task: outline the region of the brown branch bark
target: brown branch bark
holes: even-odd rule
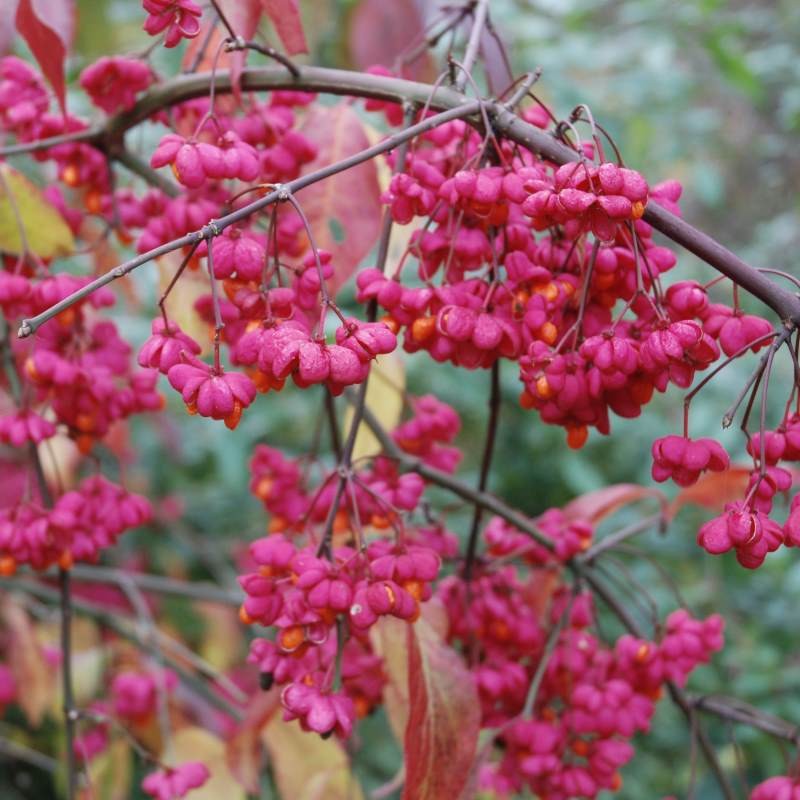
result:
[[[442,86],[431,92],[431,85],[396,78],[313,66],[299,67],[297,77],[282,67],[246,68],[242,75],[242,89],[250,90],[294,89],[340,95],[377,98],[401,103],[405,101],[423,104],[429,100],[431,109],[442,110],[460,109],[464,118],[476,125],[481,125],[480,105],[476,103],[468,110],[468,101],[462,93]],[[800,298],[747,263],[705,233],[651,201],[645,210],[644,219],[674,242],[683,246],[766,304],[787,324],[800,325]],[[123,149],[125,133],[161,109],[208,94],[211,84],[210,72],[178,76],[153,88],[141,98],[131,110],[110,118],[104,126],[81,131],[75,139],[89,142],[115,159]],[[549,134],[527,123],[501,103],[487,101],[483,104],[496,132],[558,164],[577,160],[577,153]],[[55,139],[0,149],[0,156],[44,149],[55,143]],[[217,71],[215,85],[217,94],[233,91],[228,71]]]
[[[480,126],[480,102],[467,100],[461,92],[441,87],[432,94],[431,107],[443,112],[350,158],[303,177],[204,227],[122,264],[36,318],[23,322],[20,336],[30,335],[45,321],[97,289],[158,256],[208,237],[270,204],[281,201],[285,191],[293,192],[388,150],[430,128],[451,119],[464,118]],[[773,309],[787,326],[800,324],[800,298],[764,275],[715,240],[652,201],[645,211],[644,219],[669,238],[689,250]],[[315,67],[300,67],[296,76],[281,67],[247,68],[241,77],[244,90],[291,88],[326,93],[422,103],[431,96],[431,86],[394,78]],[[211,83],[210,74],[182,75],[160,85],[144,96],[131,111],[113,117],[103,126],[62,137],[0,149],[0,157],[43,149],[65,141],[86,141],[125,163],[123,142],[126,131],[150,117],[155,111],[208,93]],[[388,452],[409,470],[469,501],[500,516],[550,550],[553,543],[527,518],[487,492],[475,489],[399,451],[365,407],[362,415]],[[674,701],[690,720],[694,708],[754,726],[797,743],[798,728],[741,703],[712,697],[690,698],[677,685],[667,686]],[[553,137],[523,121],[504,105],[489,101],[483,104],[496,132],[558,164],[577,160],[577,153]],[[637,624],[585,564],[573,562],[567,566],[578,572],[632,634],[642,635]],[[704,731],[698,726],[698,740],[726,798],[735,796]],[[228,73],[217,73],[216,92],[232,90]]]
[[[482,35],[488,19],[489,0],[477,0],[473,12],[473,21],[462,66],[462,72],[456,77],[455,87],[462,92],[479,54]]]
[[[21,339],[32,335],[42,324],[95,291],[156,258],[184,247],[196,245],[201,241],[219,235],[224,229],[277,202],[290,201],[293,194],[308,186],[377,156],[392,149],[430,129],[449,121],[471,115],[480,106],[479,101],[468,101],[462,105],[428,118],[387,138],[381,142],[340,161],[300,177],[283,185],[278,185],[266,195],[222,217],[210,221],[199,230],[187,234],[120,264],[35,317],[22,320],[18,334]]]
[[[759,709],[734,697],[714,694],[714,695],[687,696],[689,703],[696,709],[758,729],[776,737],[788,741],[796,746],[800,746],[800,727]]]

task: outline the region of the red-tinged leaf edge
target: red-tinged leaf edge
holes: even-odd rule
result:
[[[404,743],[406,777],[402,800],[437,800],[460,797],[468,783],[477,750],[480,721],[480,704],[473,678],[458,653],[443,641],[423,618],[408,629],[409,689],[409,714]]]
[[[362,70],[378,63],[390,68],[395,68],[398,58],[417,42],[426,37],[426,26],[420,4],[414,0],[361,0],[353,9],[348,19],[348,49],[350,57],[356,67]],[[401,76],[413,80],[424,82],[435,82],[437,71],[431,52],[427,51],[409,63],[402,65]]]
[[[218,0],[219,5],[236,34],[247,41],[252,39],[258,26],[263,10],[260,0]],[[248,50],[231,52],[230,57],[230,74],[233,93],[237,103],[241,103],[241,75],[247,60]]]
[[[19,0],[16,15],[16,27],[20,34],[24,38],[55,94],[62,111],[66,116],[66,93],[64,67],[66,49],[60,35],[37,15],[31,0]]]
[[[288,55],[293,55],[309,52],[303,28],[299,7],[297,0],[260,0],[262,7],[270,19]]]
[[[722,511],[727,503],[740,499],[744,496],[752,468],[741,465],[732,465],[723,472],[710,472],[701,476],[695,484],[681,490],[669,505],[666,514],[668,520],[673,519],[682,507],[689,504],[703,507],[711,510]]]
[[[303,189],[301,201],[318,246],[333,255],[334,274],[329,283],[329,289],[334,296],[347,281],[378,240],[382,216],[377,168],[373,159]],[[300,130],[319,149],[315,161],[305,165],[304,174],[347,157],[364,149],[370,144],[363,122],[348,103],[343,102],[334,106],[313,108],[307,112]]]
[[[655,498],[666,515],[668,503],[666,495],[660,489],[641,486],[637,484],[623,483],[613,485],[581,495],[570,502],[563,509],[565,516],[572,520],[580,520],[596,524],[613,514],[621,508],[646,498]]]

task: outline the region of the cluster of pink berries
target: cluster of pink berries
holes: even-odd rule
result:
[[[260,668],[263,686],[283,685],[281,697],[286,719],[299,718],[303,727],[326,736],[334,732],[349,737],[355,721],[381,704],[384,679],[380,659],[373,650],[369,630],[385,615],[412,622],[420,615],[420,603],[429,598],[443,558],[455,558],[458,548],[456,537],[439,525],[411,525],[408,517],[419,508],[425,483],[415,473],[400,474],[394,461],[381,457],[355,470],[333,516],[330,512],[336,499],[335,471],[315,489],[308,488],[299,465],[266,445],[258,445],[251,463],[251,489],[270,514],[270,535],[251,544],[250,557],[255,569],[239,579],[246,595],[241,612],[244,621],[275,628],[275,638],[254,640],[249,660]],[[454,410],[431,395],[410,400],[415,415],[392,431],[394,439],[405,449],[440,466],[453,470],[462,453],[450,445],[461,424]],[[384,531],[390,528],[395,532],[392,540],[385,538]]]
[[[669,615],[663,635],[655,642],[624,636],[610,649],[588,632],[595,619],[590,595],[571,596],[565,586],[554,594],[549,613],[517,603],[511,608],[508,597],[520,597],[519,578],[507,567],[480,578],[480,593],[463,615],[464,586],[454,579],[446,579],[441,589],[450,615],[450,637],[466,644],[474,659],[473,669],[481,698],[484,726],[502,726],[503,756],[482,769],[481,784],[502,798],[524,791],[561,800],[576,797],[594,798],[602,791],[616,791],[623,785],[619,769],[633,757],[632,736],[647,731],[666,680],[683,685],[691,671],[722,647],[722,620],[717,614],[703,621],[693,619],[683,610]],[[564,614],[568,616],[544,670],[529,720],[520,715],[545,647],[546,635]]]
[[[34,339],[13,339],[8,343],[10,358],[1,384],[11,402],[4,404],[0,420],[0,442],[19,448],[33,447],[55,436],[60,431],[69,434],[83,455],[91,452],[96,442],[106,437],[114,425],[137,413],[162,409],[163,404],[151,373],[131,370],[129,344],[121,338],[114,322],[100,318],[96,311],[115,302],[112,293],[100,290],[43,325]],[[34,477],[32,473],[23,479],[31,489],[0,511],[0,572],[8,576],[24,563],[40,570],[56,563],[67,569],[75,560],[96,561],[101,550],[112,546],[123,532],[148,522],[152,514],[148,501],[99,475],[86,478],[74,489],[61,493],[50,508],[45,508]],[[88,280],[65,273],[35,278],[25,264],[17,263],[14,271],[0,271],[0,308],[9,322],[41,312],[86,284]]]
[[[159,410],[163,400],[155,390],[154,376],[147,372],[130,370],[130,345],[120,337],[115,324],[89,313],[87,309],[108,306],[115,301],[109,291],[98,291],[87,300],[66,310],[42,327],[34,340],[16,340],[12,344],[17,373],[24,386],[22,405],[13,413],[0,417],[0,439],[19,446],[26,441],[37,443],[56,434],[56,425],[63,425],[83,453],[88,453],[96,440],[105,436],[114,423],[136,413]],[[39,280],[3,271],[0,275],[0,307],[8,320],[18,320],[46,309],[86,284],[88,280],[64,273]],[[36,409],[49,411],[51,418],[45,418]]]
[[[637,416],[656,390],[664,391],[670,383],[686,388],[697,370],[705,369],[719,357],[720,347],[727,355],[761,347],[771,328],[766,320],[709,301],[705,288],[690,280],[675,284],[662,294],[659,277],[675,265],[675,255],[654,243],[650,226],[641,219],[649,197],[676,211],[681,188],[674,180],[649,189],[639,173],[602,160],[592,144],[583,146],[580,161],[559,167],[501,142],[496,151],[500,166],[466,167],[484,144],[462,123],[453,122],[423,135],[383,197],[400,225],[427,218],[425,225],[413,233],[407,255],[417,258],[422,287],[401,284],[402,262],[393,277],[365,269],[356,276],[360,301],[376,300],[385,311],[387,324],[404,336],[403,347],[409,352],[427,350],[434,359],[472,368],[489,366],[500,357],[520,362],[523,406],[537,409],[545,422],[565,426],[570,446],[581,447],[591,427],[609,433],[609,411],[624,417]],[[540,113],[532,123],[546,124]],[[391,108],[372,102],[375,110]]]
[[[380,702],[384,679],[367,633],[380,617],[390,616],[413,622],[420,615],[419,603],[431,596],[430,583],[438,576],[440,557],[428,547],[377,540],[360,550],[345,545],[333,548],[330,558],[321,557],[312,546],[299,548],[282,534],[274,534],[251,544],[250,554],[258,569],[239,579],[247,595],[241,611],[244,622],[276,627],[275,639],[254,639],[249,660],[260,668],[263,686],[284,685],[281,697],[286,719],[299,719],[304,728],[326,736],[334,732],[349,737],[356,717],[370,712]]]
[[[250,556],[257,568],[240,578],[246,597],[241,613],[244,621],[273,627],[275,637],[254,640],[249,660],[259,668],[264,688],[280,684],[284,716],[319,734],[349,736],[356,720],[380,704],[384,680],[380,657],[373,651],[367,632],[384,615],[413,622],[420,613],[419,603],[435,593],[448,614],[447,640],[465,653],[480,697],[483,727],[502,729],[503,757],[482,770],[481,783],[501,797],[525,790],[553,798],[588,797],[621,787],[620,769],[633,755],[630,738],[649,727],[656,702],[667,680],[683,686],[690,672],[722,647],[722,619],[716,615],[700,622],[681,610],[670,615],[655,642],[624,636],[609,648],[589,632],[595,621],[590,594],[573,596],[565,585],[557,586],[550,600],[525,590],[525,581],[557,568],[592,543],[593,526],[553,508],[532,521],[554,542],[552,552],[495,517],[484,528],[487,551],[470,583],[455,573],[430,586],[438,575],[440,562],[458,558],[457,542],[441,530],[411,527],[398,515],[391,522],[400,529],[393,544],[379,535],[383,526],[368,503],[375,492],[362,491],[375,474],[391,467],[384,457],[354,473],[350,496],[343,500],[332,524],[334,546],[319,546],[334,496],[326,482],[314,491],[305,486],[300,465],[265,445],[258,445],[252,464],[251,489],[270,512],[270,535],[251,544]],[[401,448],[435,465],[453,468],[461,453],[451,444],[461,424],[455,411],[431,395],[410,400],[414,415],[391,433]],[[530,720],[520,717],[532,681],[543,658],[547,658]],[[419,491],[404,506],[396,493],[392,502],[411,513],[420,503]],[[549,633],[562,624],[553,652],[544,656]],[[529,578],[504,563],[513,555],[527,567]],[[297,537],[308,537],[309,545],[296,544]]]
[[[264,232],[253,217],[220,232],[208,226],[223,206],[241,207],[249,190],[292,180],[318,155],[298,128],[294,107],[310,103],[314,95],[291,91],[251,99],[239,110],[203,97],[181,103],[152,121],[172,125],[149,159],[152,168],[170,167],[182,194],[114,188],[105,154],[75,141],[40,150],[36,158],[53,162],[71,198],[52,187],[48,196],[76,234],[86,217],[69,206],[75,198],[143,252],[200,228],[219,234],[185,254],[191,269],[206,258],[212,283],[222,280],[223,298],[213,291],[195,305],[202,319],[215,326],[214,364],[201,360],[202,346],[165,316],[156,319],[137,359],[144,372],[130,371],[130,349],[113,324],[96,316],[113,299],[102,290],[43,325],[34,341],[12,343],[12,369],[21,386],[13,411],[0,415],[0,442],[29,448],[66,429],[84,455],[129,415],[162,407],[154,385],[161,372],[190,411],[234,428],[259,392],[320,385],[335,395],[366,380],[374,360],[402,346],[469,369],[490,368],[503,358],[518,363],[522,404],[566,430],[569,446],[582,447],[591,428],[608,434],[611,414],[631,418],[670,383],[683,388],[721,356],[759,350],[773,334],[767,321],[710,300],[705,287],[691,280],[661,288],[661,279],[677,262],[671,251],[656,244],[643,215],[651,198],[676,211],[682,187],[674,180],[650,188],[638,172],[607,161],[597,144],[577,147],[575,162],[560,166],[506,143],[487,142],[463,121],[448,122],[419,137],[382,197],[396,223],[418,225],[394,274],[363,268],[356,277],[357,300],[383,309],[380,322],[345,317],[327,293],[336,268],[330,255],[311,246],[301,216],[283,207]],[[665,683],[678,684],[722,646],[722,620],[674,612],[653,642],[626,636],[607,646],[590,632],[596,621],[590,595],[570,592],[559,570],[592,543],[593,525],[552,508],[533,521],[554,547],[539,545],[498,517],[483,528],[486,550],[469,581],[456,571],[436,584],[444,560],[460,567],[457,539],[429,515],[423,479],[384,454],[329,475],[313,488],[298,463],[261,444],[252,460],[250,489],[271,515],[269,535],[250,544],[241,619],[273,630],[252,643],[249,662],[258,667],[264,688],[279,684],[284,716],[325,737],[351,735],[355,722],[382,703],[385,676],[369,632],[384,617],[415,623],[424,602],[435,595],[446,610],[448,643],[464,652],[478,690],[483,727],[501,728],[502,757],[484,768],[480,782],[501,797],[523,791],[558,800],[620,788],[620,769],[632,756],[631,737],[647,729]],[[152,513],[146,500],[95,474],[45,508],[35,493],[0,511],[0,573],[96,560],[123,532],[146,522]],[[779,463],[800,460],[800,416],[749,441],[755,466],[746,497],[700,529],[697,541],[711,553],[734,549],[741,564],[753,568],[782,543],[800,546],[800,499],[796,497],[784,527],[769,519],[774,496],[791,488],[791,473]],[[24,142],[86,129],[86,121],[48,113],[50,98],[41,77],[18,58],[0,59],[0,127]],[[401,450],[446,473],[455,472],[463,454],[454,444],[461,422],[453,409],[431,395],[410,400],[413,415],[390,433]],[[0,271],[0,308],[10,321],[39,314],[87,282],[65,274],[41,277],[22,259]],[[79,82],[96,106],[109,114],[130,109],[156,76],[137,59],[103,58],[83,71]],[[653,478],[691,486],[703,472],[726,470],[729,457],[715,440],[669,436],[653,443]],[[173,688],[174,676],[121,672],[112,682],[110,713],[134,726],[152,717],[161,688]],[[148,34],[163,34],[166,48],[199,34],[201,10],[192,0],[143,0]],[[142,788],[158,800],[181,797],[210,778],[206,765],[192,761],[147,775]],[[796,790],[790,778],[773,778],[756,789],[753,800],[785,800]],[[81,758],[104,749],[105,729],[100,724],[79,741]],[[397,104],[369,101],[395,125],[403,116]],[[0,668],[0,704],[14,699],[16,688]],[[545,575],[553,578],[552,594],[529,589]],[[417,279],[402,281],[408,259],[417,261]],[[340,322],[329,342],[325,322],[331,311]],[[525,118],[545,128],[548,116],[534,109]],[[222,368],[219,345],[226,346],[233,371]]]
[[[22,60],[13,56],[0,58],[0,129],[13,135],[21,142],[29,142],[83,130],[89,126],[87,122],[69,114],[49,114],[50,96],[40,75]],[[101,198],[110,192],[109,172],[105,156],[98,150],[82,142],[72,142],[35,152],[36,160],[45,161],[52,160],[57,166],[59,179],[68,187],[80,187],[85,189],[84,204],[90,212],[100,211]],[[143,84],[143,78],[139,73],[140,65],[133,67],[128,59],[110,59],[101,72],[88,70],[87,90],[103,109],[109,110],[115,106],[115,97],[120,107],[126,104],[136,86]],[[102,85],[103,72],[110,70],[124,78],[116,83],[117,90]],[[125,82],[129,77],[133,82],[127,86]]]
[[[218,365],[211,367],[196,357],[201,351],[200,345],[179,329],[177,325],[160,318],[153,322],[151,336],[140,350],[139,364],[164,372],[173,388],[180,392],[189,412],[224,421],[229,428],[236,428],[244,408],[252,403],[258,390],[281,389],[288,377],[301,389],[316,384],[325,384],[335,396],[341,394],[345,387],[363,382],[374,359],[395,349],[396,337],[386,325],[342,318],[333,343],[327,344],[320,324],[314,333],[314,324],[305,312],[305,299],[320,292],[320,282],[307,280],[317,272],[307,268],[297,275],[294,288],[274,289],[264,298],[240,283],[231,287],[233,300],[224,303],[222,313],[226,323],[223,340],[230,346],[232,363],[248,368],[246,373],[226,372]],[[308,282],[317,287],[309,293]]]
[[[755,434],[748,439],[747,449],[754,462],[744,499],[726,503],[724,513],[704,524],[698,532],[697,543],[711,554],[722,554],[734,549],[739,564],[751,569],[759,567],[769,553],[778,549],[782,544],[788,547],[800,546],[800,494],[792,499],[789,515],[782,526],[770,517],[775,497],[790,490],[793,484],[793,474],[787,464],[800,460],[800,415],[788,414],[778,429]],[[670,478],[681,487],[694,485],[704,471],[725,471],[729,465],[729,457],[723,447],[713,439],[693,439],[673,435],[657,439],[652,446],[653,477],[660,482]],[[783,461],[788,466],[778,466]]]
[[[44,569],[57,562],[62,568],[69,568],[74,560],[96,561],[101,550],[113,546],[121,534],[148,522],[152,515],[150,504],[144,497],[132,493],[98,475],[86,479],[74,490],[67,491],[58,498],[51,509],[44,508],[39,500],[23,500],[13,505],[0,509],[0,574],[11,575],[19,565],[27,564],[36,569]]]

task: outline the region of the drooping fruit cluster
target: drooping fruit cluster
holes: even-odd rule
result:
[[[760,344],[770,324],[719,304],[710,304],[704,287],[684,280],[663,292],[660,277],[675,265],[675,254],[654,242],[651,227],[641,218],[649,198],[676,210],[681,188],[675,180],[649,188],[639,173],[603,160],[598,147],[586,145],[576,153],[577,161],[560,167],[503,143],[486,152],[480,138],[461,122],[452,122],[423,134],[406,160],[405,170],[395,175],[384,197],[396,222],[406,225],[422,217],[425,224],[414,232],[406,256],[391,276],[364,269],[356,276],[360,301],[376,300],[408,352],[427,350],[433,358],[469,368],[488,367],[500,357],[518,362],[524,388],[521,404],[538,410],[543,420],[566,428],[570,446],[581,447],[591,427],[608,434],[610,411],[624,417],[637,416],[656,390],[664,391],[670,383],[686,388],[697,370],[706,369],[724,351]],[[422,287],[404,284],[405,263],[411,256],[417,259]],[[482,157],[499,165],[473,166]]]
[[[243,103],[219,103],[212,96],[180,102],[150,122],[167,126],[148,161],[167,186],[140,193],[113,180],[106,152],[78,140],[36,150],[36,157],[63,183],[45,194],[76,237],[85,237],[93,216],[142,254],[194,232],[177,275],[205,266],[211,291],[196,302],[195,311],[214,330],[205,343],[190,335],[162,307],[131,371],[129,346],[99,311],[114,300],[104,289],[74,303],[21,343],[8,338],[0,442],[29,451],[25,493],[0,511],[0,574],[94,560],[124,532],[150,520],[148,501],[95,473],[49,500],[35,447],[63,432],[85,457],[133,414],[162,408],[155,382],[161,372],[191,413],[235,427],[260,393],[318,386],[334,397],[367,380],[374,362],[398,348],[469,369],[488,369],[512,360],[523,386],[519,403],[565,431],[570,448],[583,447],[591,428],[608,435],[612,416],[636,417],[657,391],[688,386],[723,353],[730,358],[772,344],[769,322],[709,299],[707,288],[693,280],[661,285],[677,258],[657,242],[644,214],[653,199],[675,212],[682,187],[672,180],[650,188],[640,173],[607,159],[599,142],[573,146],[574,161],[560,166],[457,119],[430,130],[388,161],[395,171],[381,198],[395,223],[416,226],[400,262],[356,273],[356,301],[369,307],[364,319],[346,315],[330,293],[342,268],[330,253],[318,249],[298,201],[281,185],[281,205],[220,223],[220,217],[300,175],[318,154],[298,123],[313,94],[276,90],[265,100],[251,93]],[[426,608],[443,610],[437,635],[465,661],[480,703],[481,727],[496,730],[495,745],[479,781],[500,798],[523,791],[558,800],[618,790],[636,732],[646,732],[665,684],[682,684],[722,646],[722,618],[695,619],[680,609],[648,640],[625,636],[606,644],[591,631],[597,622],[591,596],[569,582],[566,568],[593,543],[594,525],[566,509],[551,508],[530,522],[538,539],[495,516],[482,529],[485,553],[460,559],[458,539],[432,511],[420,472],[452,474],[461,460],[458,414],[434,395],[407,399],[413,415],[388,432],[397,448],[414,459],[409,472],[387,451],[351,461],[352,449],[314,483],[301,463],[264,444],[255,447],[249,487],[270,515],[268,535],[251,543],[242,578],[242,622],[270,629],[249,650],[264,689],[278,684],[285,718],[323,736],[351,736],[356,721],[381,705],[389,675],[374,638],[390,618],[414,625]],[[781,544],[800,545],[800,494],[782,527],[769,518],[774,496],[791,488],[793,475],[780,463],[800,460],[800,416],[787,413],[781,426],[748,439],[754,466],[746,496],[699,530],[698,543],[712,554],[734,549],[741,564],[753,568]],[[0,60],[0,127],[22,143],[87,130],[87,121],[51,112],[43,79],[18,58]],[[95,708],[100,722],[74,743],[77,757],[86,762],[108,747],[109,720],[135,728],[150,724],[175,676],[159,671],[118,670],[108,703]],[[11,323],[40,314],[84,287],[89,279],[51,271],[34,253],[24,252],[0,268],[0,308]],[[143,60],[112,57],[86,67],[79,82],[93,104],[107,114],[129,111],[157,77]],[[653,443],[653,479],[691,486],[704,472],[728,469],[728,455],[715,440],[668,436]],[[203,10],[191,0],[144,0],[145,30],[169,48],[198,35]],[[143,790],[159,800],[182,797],[211,777],[204,763],[161,767],[143,780]],[[753,800],[790,797],[795,783],[781,776],[757,787]],[[396,125],[404,118],[399,105],[373,99],[366,104]],[[12,702],[20,689],[0,664],[0,706]],[[521,116],[544,128],[549,116],[536,107]]]
[[[750,569],[759,567],[769,553],[778,549],[782,544],[788,547],[800,546],[800,516],[797,512],[800,496],[796,495],[792,500],[789,514],[783,526],[770,517],[775,497],[790,490],[793,484],[793,476],[789,464],[800,459],[800,451],[792,443],[800,444],[800,416],[787,414],[777,430],[756,433],[748,438],[747,450],[754,461],[743,499],[727,503],[722,514],[701,526],[697,536],[697,543],[711,554],[722,554],[734,549],[739,564]],[[681,487],[693,486],[706,470],[723,471],[729,467],[729,457],[720,444],[712,439],[693,440],[687,437],[669,436],[656,440],[653,445],[653,477],[660,482],[671,478]],[[787,466],[778,466],[783,461]]]
[[[8,366],[0,383],[7,394],[0,417],[0,441],[18,448],[35,447],[62,433],[71,437],[81,454],[89,454],[97,442],[107,437],[115,424],[135,414],[162,409],[162,399],[155,389],[155,380],[147,372],[131,370],[130,345],[121,338],[114,322],[99,317],[95,310],[114,303],[112,294],[98,291],[88,301],[75,305],[44,325],[34,340],[11,340]],[[74,560],[96,561],[102,549],[112,546],[123,532],[146,523],[152,515],[148,501],[99,475],[85,478],[76,488],[62,493],[49,508],[46,504],[32,466],[22,480],[30,489],[8,506],[0,509],[0,570],[7,576],[21,564],[42,570],[55,563],[68,568]],[[88,282],[66,273],[38,278],[24,271],[0,271],[0,307],[9,322],[44,310]]]
[[[368,467],[358,468],[348,480],[348,492],[334,505],[341,492],[333,485],[334,471],[314,491],[304,485],[300,469],[274,449],[259,444],[252,462],[251,489],[271,513],[270,535],[250,545],[250,559],[255,569],[239,579],[247,596],[242,607],[242,620],[275,628],[274,639],[258,638],[253,641],[249,660],[260,668],[263,686],[283,685],[281,697],[287,719],[299,718],[304,728],[324,734],[350,735],[355,719],[369,713],[381,702],[384,679],[380,660],[374,652],[368,631],[382,618],[390,616],[413,623],[420,615],[420,603],[431,597],[431,584],[438,576],[442,556],[454,554],[452,536],[435,527],[408,524],[407,517],[419,507],[424,484],[415,473],[400,474],[393,462],[379,457]],[[389,527],[395,532],[391,540],[384,533]]]

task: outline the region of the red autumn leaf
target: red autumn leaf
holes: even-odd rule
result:
[[[66,96],[64,67],[67,51],[74,27],[74,3],[69,0],[59,0],[55,2],[39,0],[19,0],[16,12],[16,28],[25,40],[56,95],[62,110],[66,114],[65,102]]]
[[[667,512],[667,518],[672,519],[684,505],[691,504],[700,506],[712,510],[722,510],[727,503],[739,500],[744,496],[752,468],[738,465],[733,465],[728,469],[722,472],[710,472],[705,474],[693,485],[682,490],[669,505]]]
[[[409,714],[404,743],[406,778],[402,800],[436,800],[459,797],[467,785],[476,753],[480,720],[480,705],[475,684],[460,655],[442,640],[425,619],[421,618],[408,628],[409,700]]]
[[[303,189],[297,197],[308,218],[318,247],[332,252],[335,271],[331,287],[334,292],[343,285],[373,247],[379,235],[382,215],[377,170],[374,162],[370,160]],[[360,119],[348,104],[341,103],[333,107],[314,106],[309,112],[302,127],[302,133],[318,147],[318,156],[304,171],[310,172],[345,158],[368,147],[370,143]]]
[[[238,64],[239,74],[244,63],[244,54],[240,52],[231,53],[223,51],[216,57],[222,42],[230,36],[222,25],[214,24],[216,20],[206,20],[202,25],[198,35],[189,40],[181,60],[181,66],[184,71],[199,72],[211,72],[215,62],[218,70],[230,69],[232,82],[234,89],[233,94],[221,94],[215,98],[217,113],[230,114],[234,113],[241,96],[238,85],[239,77],[235,72]],[[176,120],[175,131],[189,137],[195,129],[197,120],[180,118]]]
[[[261,733],[280,706],[280,693],[277,687],[267,692],[261,692],[249,703],[246,715],[226,744],[226,759],[229,768],[238,781],[252,794],[259,794],[259,778],[261,773],[263,748],[261,740]]]
[[[566,517],[572,520],[581,520],[596,524],[614,513],[621,508],[643,499],[651,497],[657,499],[662,509],[666,508],[667,499],[664,493],[659,489],[641,486],[637,484],[622,483],[613,485],[579,496],[566,505],[563,510]]]
[[[246,40],[251,40],[255,33],[263,10],[258,0],[218,0],[218,4],[235,33]],[[237,102],[240,98],[240,79],[247,57],[247,50],[234,52],[229,55],[231,80]]]
[[[362,0],[351,17],[348,40],[350,56],[357,68],[363,69],[376,64],[381,64],[389,68],[393,67],[398,57],[411,46],[417,44],[425,36],[424,23],[415,0]],[[427,50],[421,57],[406,65],[403,74],[416,80],[431,81],[435,79],[435,67],[430,54]]]
[[[309,52],[308,50],[297,0],[260,0],[261,5],[273,24],[287,54],[292,55]]]

